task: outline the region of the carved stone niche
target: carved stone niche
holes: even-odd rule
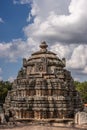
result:
[[[47,66],[46,62],[46,58],[45,57],[41,57],[39,62],[35,63],[35,71],[38,72],[46,72],[46,64]]]
[[[35,68],[36,72],[46,72],[46,67],[43,62],[38,62],[38,64],[37,62],[35,66],[37,67],[35,67],[36,69]]]

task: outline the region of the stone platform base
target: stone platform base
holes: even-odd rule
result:
[[[32,119],[19,119],[17,120],[16,118],[16,122],[27,123],[31,124],[32,125],[36,125],[49,126],[73,126],[74,124],[74,119],[67,118],[65,119],[57,119],[59,118],[55,119],[57,118],[51,119],[34,119],[30,118]]]
[[[0,130],[87,130],[87,129],[83,128],[67,127],[62,127],[58,126],[60,127],[55,126],[57,127],[50,126],[52,127],[48,126],[34,125],[20,125],[19,123],[19,125],[13,128],[8,128],[10,127],[7,128],[3,127],[5,128],[0,128]]]

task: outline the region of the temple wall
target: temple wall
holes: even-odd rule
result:
[[[82,110],[82,104],[80,96],[75,89],[74,83],[72,78],[70,72],[65,69],[64,70],[65,64],[65,60],[63,57],[62,61],[56,54],[52,52],[47,50],[47,46],[46,43],[44,43],[40,45],[40,50],[32,54],[30,58],[28,59],[23,59],[23,66],[18,73],[18,75],[16,79],[13,84],[12,89],[8,94],[5,100],[5,104],[3,105],[5,110],[5,111],[14,110],[16,114],[15,115],[16,118],[19,119],[32,119],[30,118],[36,119],[65,118],[69,118],[74,117],[75,112],[81,110]]]

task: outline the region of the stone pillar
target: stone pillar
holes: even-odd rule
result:
[[[52,95],[51,90],[52,89],[47,90],[49,91],[49,95],[51,96]]]
[[[54,115],[52,110],[50,113],[50,118],[53,118]]]
[[[20,89],[18,95],[19,93],[19,97],[21,97],[21,92]]]
[[[40,89],[39,94],[41,97],[42,93],[42,90]]]
[[[32,111],[32,118],[34,118],[34,111]]]
[[[43,92],[45,96],[46,94],[46,90],[44,88]]]
[[[30,88],[28,91],[28,96],[30,96]]]
[[[30,115],[30,110],[29,113],[29,118],[31,118]],[[27,112],[27,114],[28,114],[28,113]]]
[[[31,96],[31,88],[29,91],[29,96]]]
[[[42,119],[41,111],[38,111],[38,119]]]
[[[23,110],[21,110],[21,118],[23,118]]]
[[[25,111],[24,109],[22,112],[23,114],[23,118],[26,118]]]
[[[19,119],[21,119],[21,110],[19,110]]]
[[[48,111],[48,118],[51,118],[50,111]]]
[[[32,88],[32,97],[34,94],[34,90]]]
[[[36,95],[35,89],[32,91],[34,91],[34,95]]]
[[[29,111],[29,118],[34,118],[34,112],[33,111]]]
[[[19,118],[19,113],[17,109],[16,111],[16,115],[15,113],[16,118]]]
[[[26,109],[25,114],[26,118],[29,118],[29,113]]]
[[[37,119],[41,119],[40,116],[40,111],[35,111],[34,114],[34,118]]]
[[[41,119],[41,111],[37,111],[36,114],[36,119]]]
[[[18,116],[19,119],[19,110],[17,110]]]
[[[66,116],[66,110],[63,110],[63,118],[67,117]]]
[[[25,95],[25,91],[23,89],[23,98]]]
[[[42,94],[40,95],[44,95],[44,90],[42,88],[41,92],[42,90]]]
[[[24,97],[24,91],[22,89],[22,97]]]
[[[17,91],[17,95],[19,99],[19,91]]]
[[[42,119],[46,119],[47,115],[46,116],[46,111],[42,111]]]
[[[28,89],[26,92],[26,96],[28,96]]]
[[[58,95],[60,95],[61,90],[59,88],[58,91]]]
[[[26,90],[24,90],[24,97],[26,97]]]
[[[21,90],[21,95],[23,98],[23,90]]]
[[[36,95],[38,95],[38,90],[36,88]]]
[[[34,118],[37,119],[37,111],[34,111]]]
[[[63,118],[63,110],[60,110],[59,113],[59,118]]]
[[[33,96],[33,90],[31,88],[31,96]]]

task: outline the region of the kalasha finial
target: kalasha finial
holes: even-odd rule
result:
[[[46,52],[47,50],[48,45],[47,45],[45,41],[43,41],[40,45],[41,51]]]

